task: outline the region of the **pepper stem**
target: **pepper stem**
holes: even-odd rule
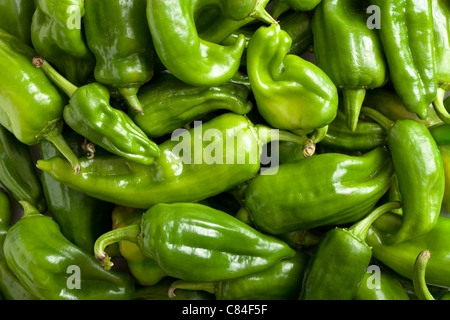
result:
[[[359,89],[342,89],[343,97],[343,101],[347,122],[348,127],[352,132],[356,131],[362,106],[366,95],[366,89],[357,88]]]
[[[360,114],[364,115],[372,119],[379,124],[388,132],[389,132],[390,128],[394,125],[394,121],[391,120],[378,111],[372,108],[368,107],[362,107],[361,110]]]
[[[424,250],[418,255],[415,261],[414,268],[413,282],[414,290],[419,300],[435,300],[433,296],[428,289],[425,277],[427,264],[430,257],[430,253],[429,250]]]
[[[114,264],[110,261],[111,259],[105,251],[106,247],[114,243],[126,240],[138,244],[138,237],[140,233],[140,224],[131,224],[131,225],[106,232],[97,239],[94,245],[94,252],[96,259],[100,261],[105,270],[110,270]]]
[[[169,298],[173,298],[176,296],[175,291],[176,289],[193,290],[198,290],[205,291],[209,293],[214,294],[218,283],[216,282],[192,282],[181,280],[179,280],[172,283],[168,290],[168,294]]]
[[[300,136],[288,131],[283,130],[273,129],[263,125],[256,125],[255,128],[259,139],[265,144],[275,140],[281,141],[292,142],[303,146],[303,154],[305,158],[309,158],[314,154],[316,149],[316,145],[314,141],[309,138]]]
[[[265,22],[269,24],[278,24],[278,21],[277,21],[267,12],[265,8],[264,3],[268,2],[264,0],[257,0],[255,6],[255,7],[252,12],[249,16],[253,18],[255,18],[261,21]]]
[[[137,96],[137,95],[139,88],[127,88],[123,87],[118,89],[119,92],[123,97],[126,101],[129,106],[130,107],[136,112],[141,113],[139,114],[144,114],[144,109],[140,101]]]
[[[349,232],[350,232],[356,237],[362,241],[365,241],[369,229],[374,222],[382,215],[395,209],[401,208],[401,202],[396,201],[394,202],[389,202],[380,206],[367,215],[367,216],[349,228]]]
[[[441,120],[446,123],[450,123],[450,115],[448,111],[446,109],[444,103],[444,99],[446,91],[441,87],[439,87],[437,91],[437,95],[434,101],[433,100],[433,105],[436,112],[436,113]]]
[[[57,85],[60,89],[64,91],[66,95],[70,98],[72,97],[76,90],[78,90],[78,87],[74,85],[54,69],[46,60],[41,57],[34,57],[32,61],[34,66],[43,70],[45,74],[49,77],[51,81]]]
[[[37,209],[37,208],[30,203],[26,201],[21,200],[19,203],[22,207],[24,211],[23,217],[35,216],[36,215],[41,215],[41,214]]]

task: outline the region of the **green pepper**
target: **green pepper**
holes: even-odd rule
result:
[[[406,119],[392,121],[373,109],[364,106],[361,112],[383,125],[388,133],[388,147],[390,151],[394,168],[398,181],[398,185],[402,200],[402,228],[390,238],[392,244],[401,242],[424,234],[430,231],[436,223],[441,210],[445,186],[443,162],[437,145],[431,134],[425,125],[414,120]]]
[[[17,37],[29,45],[31,45],[31,39],[30,28],[32,20],[33,15],[35,10],[35,5],[33,1],[27,0],[0,0],[0,28]]]
[[[260,157],[263,145],[272,140],[297,142],[303,146],[305,156],[310,156],[314,151],[314,144],[308,139],[297,136],[291,133],[272,129],[262,125],[254,125],[244,116],[231,113],[225,113],[201,125],[180,132],[159,145],[161,154],[152,165],[144,166],[120,157],[96,157],[92,159],[80,158],[84,173],[75,178],[68,174],[67,165],[59,158],[37,161],[37,167],[51,175],[54,179],[63,183],[74,189],[106,201],[130,207],[146,209],[158,203],[165,203],[199,201],[226,191],[247,181],[256,175],[261,167]]]
[[[338,96],[336,87],[331,80],[320,68],[298,56],[287,53],[292,43],[290,36],[277,23],[267,27],[260,27],[252,37],[249,43],[247,53],[247,70],[251,86],[259,113],[271,126],[285,130],[289,130],[301,135],[310,133],[318,129],[326,127],[335,119],[338,105]]]
[[[380,14],[380,26],[378,30],[382,43],[389,69],[390,78],[395,89],[408,111],[415,113],[421,119],[426,119],[429,105],[435,100],[437,92],[437,80],[433,38],[434,38],[433,25],[432,0],[370,0],[370,4],[378,6]]]
[[[431,134],[438,145],[438,146],[442,146],[450,144],[450,124],[444,123],[439,123],[428,128]]]
[[[375,209],[363,219],[348,228],[335,228],[327,232],[314,252],[308,264],[303,282],[302,291],[299,297],[300,300],[349,300],[353,299],[363,278],[367,268],[372,258],[372,251],[370,247],[366,242],[367,233],[370,227],[375,220],[392,209],[402,206],[399,202],[390,202]]]
[[[60,74],[46,61],[38,56],[32,59],[35,67],[42,69],[55,84],[63,90],[70,99],[69,104],[64,107],[63,115],[65,123],[78,133],[99,146],[110,152],[139,163],[147,165],[153,163],[156,157],[159,156],[159,149],[156,143],[150,140],[146,135],[132,120],[124,111],[115,108],[110,105],[110,92],[105,86],[99,83],[91,83],[81,87],[77,87],[71,83]]]
[[[264,270],[274,265],[282,259],[292,258],[296,252],[285,243],[272,236],[263,234],[227,213],[200,204],[190,203],[183,203],[167,204],[161,203],[152,207],[144,213],[140,223],[108,232],[98,238],[94,248],[96,257],[106,269],[110,269],[113,264],[104,250],[107,246],[119,241],[126,240],[136,243],[146,257],[152,258],[163,271],[168,276],[188,281],[220,281],[244,276]]]
[[[0,282],[0,291],[6,300],[36,300],[23,286],[6,263],[3,246],[7,233],[11,226],[11,220],[13,212],[12,210],[10,201],[6,192],[2,189],[0,189],[0,275],[1,273]]]
[[[152,79],[154,71],[154,60],[155,54],[152,40],[148,26],[146,16],[147,0],[126,1],[118,0],[85,0],[86,13],[84,19],[87,43],[96,58],[96,64],[94,73],[96,81],[107,86],[116,87],[132,109],[139,112],[144,112],[137,95],[140,86]]]
[[[271,14],[276,20],[281,15],[287,11],[292,9],[298,11],[310,11],[314,9],[322,0],[273,0]]]
[[[87,253],[74,245],[63,236],[57,223],[50,217],[40,214],[33,206],[26,202],[21,202],[24,212],[23,217],[9,229],[4,242],[4,250],[7,263],[26,289],[37,298],[44,300],[100,300],[131,299],[134,292],[134,282],[128,273],[116,270],[109,272],[105,271],[98,263],[93,255]]]
[[[61,233],[70,241],[77,246],[89,253],[93,253],[93,246],[97,237],[109,230],[111,223],[111,213],[113,209],[113,204],[96,199],[74,190],[61,183],[57,182],[45,172],[41,174],[41,180],[46,201],[49,211],[61,229]],[[82,148],[84,138],[69,129],[63,132],[67,142],[77,157],[85,156],[86,152]],[[61,157],[59,151],[50,143],[43,141],[39,145],[41,159],[49,159],[55,157]]]
[[[16,139],[13,134],[6,130],[4,127],[0,126],[0,183],[6,188],[16,201],[24,200],[30,202],[37,208],[39,212],[44,213],[47,209],[46,201],[44,197],[43,188],[39,180],[30,152],[30,148]]]
[[[202,290],[214,294],[217,300],[295,300],[300,293],[302,280],[309,260],[309,255],[300,251],[296,251],[296,254],[291,258],[281,260],[273,266],[265,270],[242,277],[232,279],[213,282],[192,282],[181,280],[176,281],[172,283],[168,291],[171,298],[176,296],[175,292],[180,289],[189,290]]]
[[[143,107],[144,114],[135,113],[130,115],[137,125],[150,137],[159,137],[171,133],[176,129],[182,128],[191,122],[198,119],[202,116],[210,113],[216,110],[228,110],[240,114],[247,114],[252,108],[252,102],[248,100],[250,91],[246,86],[228,82],[222,85],[209,87],[205,86],[193,86],[185,83],[179,80],[170,73],[163,72],[153,81],[143,87],[139,93],[138,97]]]
[[[62,137],[61,132],[63,126],[62,115],[65,103],[65,99],[53,84],[46,76],[44,72],[35,68],[30,62],[35,54],[34,50],[16,37],[0,29],[0,51],[2,58],[0,62],[0,68],[4,76],[0,77],[0,124],[13,134],[21,142],[27,145],[35,145],[42,140],[47,140],[55,145],[71,164],[76,173],[80,172],[78,160]]]
[[[243,34],[233,46],[223,46],[199,37],[195,24],[195,16],[197,11],[206,6],[217,6],[225,19],[238,21],[248,18],[257,18],[269,23],[275,22],[264,9],[269,0],[253,0],[244,2],[237,0],[218,1],[214,0],[173,0],[169,1],[149,0],[147,8],[147,17],[156,52],[163,65],[180,80],[193,85],[200,85],[212,86],[221,84],[231,79],[234,74],[238,71],[245,44],[245,39]]]
[[[444,171],[445,187],[443,203],[448,212],[449,210],[450,212],[450,144],[446,144],[448,145],[441,145],[439,146],[439,150],[441,155],[444,167]]]
[[[137,283],[143,286],[151,286],[156,284],[166,277],[166,275],[153,260],[145,256],[137,245],[132,242],[124,240],[119,242],[119,248],[121,255],[126,261],[130,272],[133,276],[136,282]],[[123,228],[133,224],[139,223],[145,210],[137,209],[121,206],[117,206],[112,213],[113,230]]]
[[[380,268],[377,264],[369,267],[367,272],[366,272],[362,281],[353,299],[356,300],[411,300],[406,290],[398,279],[384,269]],[[373,275],[369,269],[371,267],[377,267]]]
[[[309,229],[321,226],[343,224],[357,221],[369,213],[379,200],[388,190],[391,184],[394,172],[391,160],[387,150],[380,146],[362,156],[351,156],[339,153],[331,153],[317,154],[310,158],[289,162],[268,170],[278,169],[276,174],[259,175],[250,182],[245,194],[245,203],[251,215],[251,219],[256,227],[264,232],[276,235],[292,231]]]

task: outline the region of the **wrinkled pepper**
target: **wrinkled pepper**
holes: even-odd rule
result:
[[[96,257],[107,270],[113,265],[109,257],[104,250],[107,246],[118,241],[126,240],[136,243],[145,255],[153,259],[157,264],[168,276],[187,281],[220,281],[239,277],[262,271],[274,265],[282,259],[292,258],[296,252],[285,243],[272,236],[263,234],[227,213],[200,204],[190,203],[167,204],[161,203],[152,207],[145,212],[140,223],[135,224],[108,232],[98,238],[94,248]]]
[[[176,281],[172,283],[168,291],[171,298],[177,295],[178,290],[182,289],[187,290],[202,290],[214,294],[217,300],[295,300],[300,293],[302,280],[309,260],[309,255],[300,251],[296,251],[296,254],[291,258],[281,260],[273,266],[265,270],[242,277],[232,279],[213,282],[192,282],[181,280]]]
[[[50,217],[40,214],[33,206],[26,202],[21,202],[24,212],[23,217],[9,229],[4,242],[4,250],[7,263],[23,285],[31,294],[40,299],[45,300],[127,300],[132,298],[134,291],[134,283],[130,275],[125,272],[116,270],[109,272],[104,270],[98,263],[93,255],[87,253],[74,245],[63,236],[57,223]]]
[[[369,228],[376,219],[390,210],[401,206],[400,202],[391,202],[380,206],[375,209],[364,218],[348,228],[335,228],[327,232],[312,255],[307,267],[302,287],[302,291],[299,297],[300,300],[350,300],[354,298],[363,279],[372,258],[372,251],[370,247],[366,242],[366,238]]]
[[[272,129],[262,125],[254,125],[244,116],[231,113],[225,113],[199,126],[183,131],[159,145],[161,154],[152,165],[144,166],[120,157],[97,157],[93,159],[79,158],[84,172],[75,179],[68,174],[66,163],[60,157],[47,160],[38,160],[36,165],[39,169],[48,173],[56,180],[65,184],[72,188],[103,200],[130,207],[146,209],[158,203],[166,203],[199,201],[226,191],[247,181],[256,175],[261,168],[260,157],[263,145],[272,140],[297,142],[303,146],[305,156],[311,156],[315,149],[310,140],[287,132]]]
[[[388,81],[388,69],[379,35],[376,30],[367,27],[367,16],[364,9],[368,5],[367,1],[351,0],[322,0],[314,12],[312,23],[312,27],[314,38],[314,52],[317,64],[331,79],[342,92],[342,97],[348,128],[355,132],[358,123],[360,112],[367,90],[382,87]]]
[[[27,145],[35,145],[41,140],[47,140],[54,144],[70,163],[77,174],[80,169],[78,160],[64,140],[61,133],[63,125],[62,117],[64,106],[66,102],[65,98],[47,77],[43,71],[35,68],[30,62],[35,55],[34,50],[16,37],[0,29],[0,51],[2,58],[0,62],[0,124],[13,134],[21,142]]]
[[[70,99],[69,104],[64,107],[63,115],[65,123],[71,127],[74,131],[83,136],[95,144],[112,153],[139,163],[147,165],[153,163],[156,157],[159,156],[159,149],[156,143],[150,140],[146,135],[132,120],[125,112],[110,105],[110,92],[105,86],[99,83],[91,83],[81,87],[77,87],[71,83],[60,74],[46,61],[39,57],[35,57],[32,62],[36,68],[42,69],[55,84],[64,91]]]
[[[398,181],[398,187],[401,195],[403,224],[397,234],[391,236],[390,243],[395,244],[422,235],[430,231],[436,223],[441,210],[445,186],[443,162],[437,145],[426,126],[414,120],[408,119],[399,120],[394,122],[375,110],[364,106],[361,112],[381,124],[388,133],[388,147],[390,151],[394,168]]]
[[[389,69],[390,78],[395,89],[408,111],[415,113],[421,119],[426,119],[428,106],[435,100],[437,92],[437,84],[436,65],[434,56],[432,0],[370,0],[370,4],[378,6],[380,15],[380,26],[378,30],[382,43]]]
[[[6,130],[4,127],[0,126],[0,183],[6,188],[16,201],[24,200],[31,203],[37,208],[39,212],[44,213],[47,209],[46,201],[44,197],[43,188],[39,180],[31,155],[30,148],[16,139],[13,134]]]
[[[109,230],[111,223],[111,215],[114,205],[91,197],[83,193],[76,191],[57,181],[50,177],[47,173],[43,172],[40,177],[47,205],[51,214],[60,227],[63,235],[72,243],[89,253],[93,253],[93,248],[95,241],[100,235]],[[63,132],[65,139],[72,150],[77,157],[81,157],[86,156],[87,151],[82,148],[84,138],[69,129]],[[50,143],[46,141],[41,141],[39,145],[40,158],[45,160],[55,157],[61,157],[60,152]],[[102,151],[97,149],[97,154]]]
[[[216,110],[227,110],[239,114],[246,114],[251,110],[253,105],[249,98],[250,91],[246,86],[237,84],[230,82],[217,86],[208,87],[204,86],[193,86],[185,83],[179,80],[170,73],[163,72],[153,81],[143,87],[139,93],[138,97],[143,107],[144,114],[136,113],[129,115],[133,120],[149,137],[159,137],[171,133],[176,129],[182,128],[193,121]]]
[[[32,20],[33,15],[35,10],[35,5],[34,1],[26,0],[0,0],[0,28],[17,37],[29,45],[31,45],[31,37],[30,28]]]
[[[331,153],[317,154],[310,158],[286,163],[278,166],[276,174],[259,175],[250,182],[245,194],[245,204],[250,213],[251,219],[256,227],[264,232],[276,235],[292,231],[309,229],[321,226],[343,224],[357,221],[369,213],[380,199],[388,190],[391,184],[394,172],[391,160],[387,150],[380,146],[362,156],[353,156],[337,153]]]
[[[4,243],[7,233],[11,226],[11,220],[13,213],[10,201],[6,192],[2,189],[0,189],[0,275],[1,273],[0,282],[0,291],[4,298],[8,300],[35,300],[34,296],[27,291],[9,267],[6,261],[3,248]]]
[[[230,80],[238,70],[245,45],[245,38],[242,34],[233,46],[223,46],[199,37],[195,24],[195,16],[197,11],[206,6],[217,6],[225,19],[239,21],[248,18],[256,18],[268,23],[275,22],[265,9],[268,0],[259,1],[255,0],[244,2],[237,0],[218,1],[214,0],[172,0],[168,1],[148,0],[147,17],[156,52],[163,65],[180,80],[193,85],[205,85],[209,86],[218,85]]]
[[[124,1],[120,0],[85,0],[86,13],[84,19],[86,37],[88,46],[96,58],[96,64],[94,74],[96,81],[107,86],[116,87],[132,109],[138,112],[143,112],[142,105],[137,97],[137,93],[142,85],[152,79],[154,72],[154,62],[155,54],[146,16],[147,0]]]

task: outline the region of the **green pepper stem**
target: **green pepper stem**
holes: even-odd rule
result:
[[[372,108],[368,107],[362,107],[361,110],[360,114],[364,115],[372,119],[379,124],[388,132],[389,132],[390,128],[394,125],[394,121],[391,120],[378,111]]]
[[[105,233],[99,237],[96,241],[94,245],[94,252],[96,259],[100,261],[105,270],[110,270],[114,264],[110,261],[111,259],[105,251],[106,247],[114,243],[126,240],[134,243],[138,244],[138,237],[140,233],[140,224],[132,224],[122,228],[115,229]]]
[[[30,203],[26,201],[21,200],[19,203],[22,207],[24,211],[23,217],[28,217],[32,216],[41,215],[41,214],[37,209],[37,208]]]
[[[130,107],[136,112],[141,113],[139,114],[144,114],[144,109],[140,101],[137,96],[137,94],[139,89],[137,88],[127,88],[123,87],[118,89],[119,92],[123,97],[126,101],[129,106]]]
[[[41,57],[34,57],[32,61],[34,66],[43,70],[45,74],[49,77],[51,81],[57,85],[61,90],[63,90],[70,99],[78,88],[78,87],[74,85],[66,79],[51,66],[46,60]]]
[[[314,154],[316,149],[316,145],[314,141],[309,138],[300,136],[288,131],[283,130],[273,129],[263,125],[256,125],[255,128],[259,139],[265,144],[275,140],[281,141],[292,142],[303,146],[303,154],[305,158],[309,158]]]
[[[446,109],[444,104],[444,100],[446,91],[441,87],[439,87],[437,91],[437,95],[434,101],[433,100],[433,105],[436,112],[436,113],[441,120],[446,123],[450,123],[450,115],[448,111]]]
[[[413,282],[414,290],[419,300],[435,300],[433,296],[428,289],[425,277],[427,264],[430,257],[430,253],[428,250],[424,250],[418,255],[415,261],[414,268]]]
[[[347,126],[352,132],[356,131],[362,106],[366,95],[366,89],[357,88],[359,89],[342,89],[343,97],[343,101],[345,113],[347,121]]]
[[[255,7],[250,15],[250,17],[255,18],[261,21],[265,22],[269,24],[278,24],[278,20],[277,22],[266,10],[264,6],[265,0],[257,0],[255,6]]]
[[[367,216],[349,228],[349,232],[350,232],[356,237],[362,241],[365,241],[369,229],[375,220],[376,220],[382,215],[393,210],[401,207],[401,202],[396,201],[392,202],[389,202],[380,206],[367,215]]]
[[[327,132],[328,133],[329,125],[325,126],[324,127],[315,129],[310,138],[315,144],[317,144],[321,142],[326,136]]]
[[[199,290],[214,294],[217,286],[219,282],[192,282],[181,280],[179,280],[172,283],[168,290],[168,294],[169,298],[173,298],[176,296],[175,291],[176,289],[193,290]]]

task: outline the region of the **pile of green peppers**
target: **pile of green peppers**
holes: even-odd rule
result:
[[[0,298],[8,300],[442,300],[450,297],[450,99],[445,99],[450,88],[450,1],[444,0],[67,0],[0,0]]]

